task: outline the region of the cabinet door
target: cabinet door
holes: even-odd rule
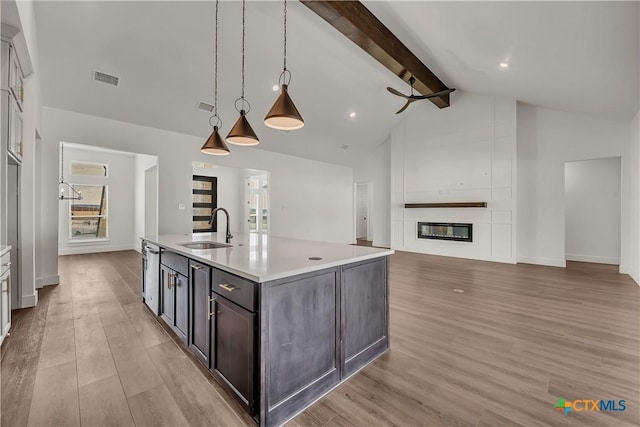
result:
[[[9,73],[10,85],[10,89],[21,111],[23,110],[24,89],[22,73],[20,67],[17,57],[15,49],[12,45],[10,51],[10,68]]]
[[[189,347],[203,364],[208,368],[210,367],[209,361],[210,357],[210,324],[211,302],[210,298],[211,292],[211,268],[195,262],[190,261],[190,288],[191,310],[190,317],[191,323],[189,341]]]
[[[1,304],[1,335],[5,337],[10,328],[11,320],[10,292],[11,286],[10,274],[8,274],[5,279],[1,280],[1,298],[0,296]]]
[[[175,287],[175,319],[174,330],[186,343],[188,332],[188,312],[189,314],[188,305],[188,278],[180,274],[176,274]]]
[[[9,135],[8,148],[17,160],[22,160],[23,144],[22,145],[23,133],[23,125],[21,113],[15,101],[10,98],[9,113]]]
[[[239,397],[251,408],[254,403],[254,382],[255,378],[254,368],[255,346],[254,342],[255,324],[255,314],[247,311],[215,293],[214,298],[214,313],[212,325],[212,369],[232,385]]]
[[[173,327],[175,323],[175,309],[174,286],[175,278],[177,274],[162,264],[160,267],[160,274],[161,285],[160,283],[161,294],[160,315],[167,324]]]

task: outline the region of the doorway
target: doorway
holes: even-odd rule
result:
[[[565,259],[569,261],[577,261],[620,265],[621,243],[621,157],[612,157],[570,162],[565,162]]]
[[[145,188],[144,195],[144,235],[148,237],[157,236],[158,230],[158,166],[157,165],[145,170],[145,177],[144,184]]]
[[[356,242],[361,245],[371,246],[373,241],[372,229],[371,212],[370,206],[371,204],[371,196],[372,186],[371,182],[355,183],[355,226]]]
[[[270,229],[270,200],[269,173],[265,171],[253,170],[245,170],[245,216],[246,220],[245,225],[245,234],[251,233],[268,234]]]

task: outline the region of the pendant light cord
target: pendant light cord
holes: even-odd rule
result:
[[[284,56],[283,54],[284,62],[283,71],[287,70],[286,62],[287,56],[287,2],[288,1],[284,0],[284,50]]]
[[[243,0],[242,3],[242,74],[241,72],[242,80],[242,84],[241,97],[244,101],[245,76],[245,0]]]
[[[217,103],[218,87],[218,12],[219,2],[220,1],[216,0],[215,5],[215,39],[214,46],[215,50],[214,55],[214,116],[218,117]]]

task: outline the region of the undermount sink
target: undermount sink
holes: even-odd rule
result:
[[[228,244],[209,241],[203,241],[201,242],[192,242],[180,244],[182,246],[191,249],[201,249],[199,250],[208,249],[213,249],[230,247],[233,245]]]

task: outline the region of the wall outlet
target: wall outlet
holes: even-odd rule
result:
[[[185,210],[185,204],[181,203],[178,204],[178,209],[181,210]]]

